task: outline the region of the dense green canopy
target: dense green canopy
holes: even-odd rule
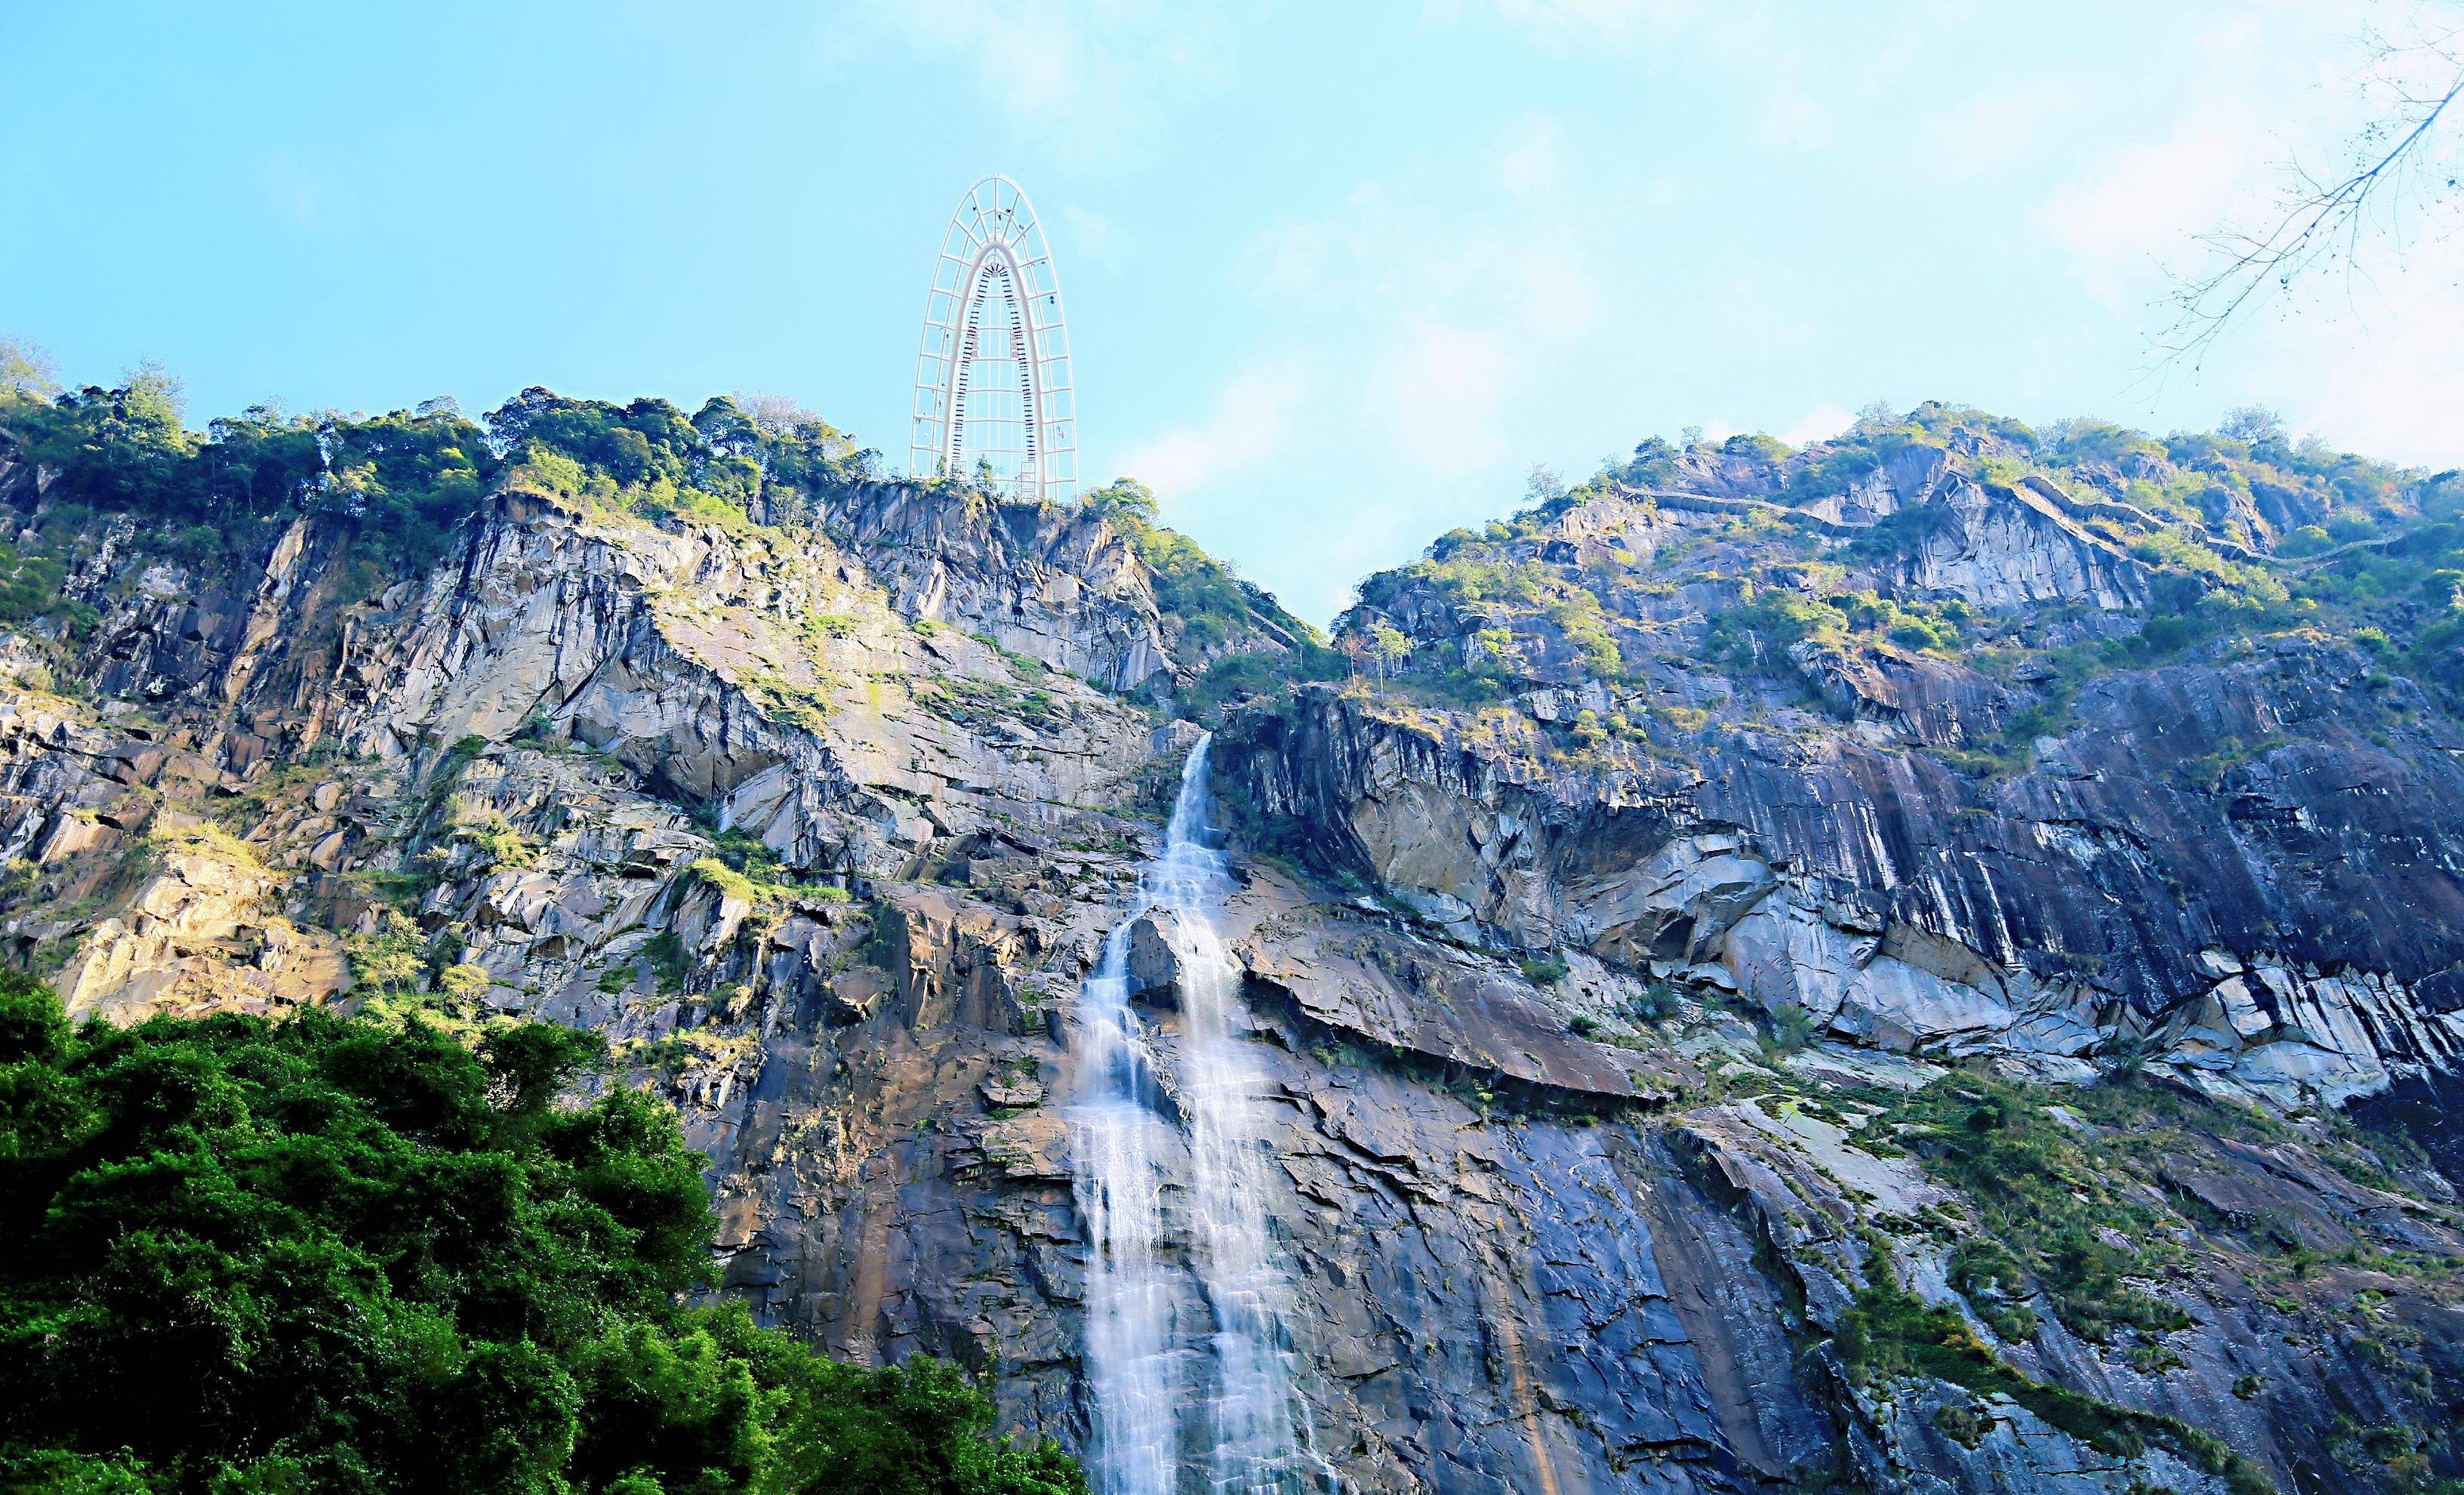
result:
[[[924,1362],[880,1373],[828,1362],[734,1308],[680,1307],[707,1265],[710,1220],[698,1164],[664,1106],[621,1088],[579,1108],[557,1103],[599,1041],[541,1024],[501,1028],[473,1050],[414,1022],[399,1030],[311,1010],[281,1023],[239,1016],[72,1029],[48,987],[0,972],[0,1489],[121,1491],[824,1492],[1057,1495],[1086,1488],[1074,1463],[1050,1445],[1024,1451],[984,1439],[991,1407],[952,1367]]]
[[[654,396],[619,406],[529,388],[474,423],[447,399],[376,416],[332,412],[295,416],[265,406],[210,421],[202,434],[184,428],[176,382],[149,368],[113,388],[92,386],[50,396],[0,385],[0,444],[58,473],[57,503],[142,517],[172,535],[174,551],[192,563],[209,559],[251,524],[312,512],[357,517],[363,543],[379,560],[404,570],[431,565],[446,549],[452,529],[509,467],[560,465],[615,494],[659,492],[671,507],[809,518],[819,492],[871,471],[872,457],[812,413],[758,399],[751,412],[722,395],[691,415]]]

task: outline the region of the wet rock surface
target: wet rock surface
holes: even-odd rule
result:
[[[1315,1453],[1349,1489],[1397,1491],[2373,1489],[2454,1461],[2435,1435],[2464,1386],[2453,1093],[2464,948],[2464,738],[2411,684],[2322,639],[2090,679],[2023,759],[1977,764],[2051,690],[1891,643],[1817,642],[1786,657],[1803,683],[1784,712],[1694,723],[1769,687],[1636,651],[1618,687],[1558,671],[1582,630],[1548,621],[1520,691],[1478,715],[1331,685],[1231,711],[1211,749],[1241,848],[1224,917],[1262,1086],[1272,1221]],[[720,1291],[839,1356],[949,1355],[981,1375],[1007,1430],[1089,1445],[1083,1327],[1089,1244],[1069,1164],[1075,996],[1125,916],[1136,1016],[1171,1118],[1183,1021],[1165,914],[1135,907],[1170,778],[1197,734],[1135,702],[1179,689],[1149,576],[1101,521],[907,484],[853,484],[808,516],[757,513],[751,526],[651,520],[508,486],[419,574],[355,575],[350,524],[329,514],[271,526],[238,567],[197,567],[133,528],[98,533],[78,573],[92,626],[0,642],[0,933],[83,1017],[347,1004],[468,1025],[527,1016],[605,1033],[622,1083],[668,1095],[711,1164]],[[1939,499],[1902,582],[1981,606],[2070,608],[2059,627],[2091,638],[2145,604],[2147,568],[2057,495],[1973,482],[1918,454],[1806,509],[1846,535]],[[1787,496],[1742,465],[1701,458],[1683,497],[1608,496],[1536,539],[1576,567],[1682,545]],[[1580,758],[1524,750],[1634,710],[1683,723],[1682,750]],[[1973,1138],[2009,1136],[2067,1172],[2040,1198],[1966,1165]],[[1379,614],[1432,639],[1479,638],[1457,602],[1397,593]],[[1652,593],[1616,626],[1684,633],[1700,598]],[[2013,1229],[2024,1204],[2094,1198],[2071,1233]],[[44,497],[25,466],[0,466],[0,499],[22,527]],[[1191,1290],[1175,1307],[1193,1345],[1214,1310]]]
[[[2464,898],[2452,847],[2464,842],[2464,782],[2438,716],[2385,708],[2361,658],[2331,647],[2299,647],[2236,665],[2174,668],[2090,686],[2074,731],[2042,744],[2028,773],[1983,784],[1917,757],[1739,732],[1705,744],[1702,762],[1566,776],[1529,767],[1329,688],[1303,692],[1291,711],[1238,716],[1224,735],[1222,769],[1257,835],[1287,834],[1326,868],[1375,878],[1476,942],[1544,949],[1563,943],[1670,975],[1717,964],[1727,985],[1768,1008],[1795,1005],[1845,1038],[1881,1046],[1947,1053],[2004,1051],[2058,1059],[2133,1040],[2218,1090],[2343,1100],[2403,1075],[2451,1067],[2464,1034],[2448,1009]],[[2219,767],[2216,755],[2273,735],[2283,744]]]

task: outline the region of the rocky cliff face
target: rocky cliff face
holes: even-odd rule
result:
[[[1170,689],[1171,661],[1157,607],[1139,558],[1118,532],[1087,511],[968,499],[911,484],[886,483],[858,487],[827,515],[833,537],[865,552],[873,574],[902,616],[933,620],[993,638],[1001,646],[1120,693]]]
[[[1239,814],[1242,887],[1221,912],[1265,1076],[1275,1248],[1295,1289],[1293,1359],[1316,1453],[1346,1489],[2372,1489],[2453,1472],[2439,1430],[2464,1383],[2455,1273],[2464,1235],[2450,1178],[2375,1119],[2432,1095],[2455,1069],[2461,747],[2440,697],[2349,637],[2311,626],[2088,670],[2084,653],[2145,633],[2178,579],[2106,512],[2147,495],[1994,469],[2010,438],[1961,431],[1903,445],[1811,495],[1795,459],[1698,451],[1369,587],[1358,617],[1409,641],[1388,678],[1302,688],[1231,711],[1213,747],[1221,796]],[[0,648],[0,934],[79,1012],[111,1019],[340,1002],[465,1030],[520,1015],[604,1032],[623,1083],[669,1095],[711,1162],[721,1290],[842,1356],[951,1355],[980,1374],[1012,1429],[1090,1443],[1080,1318],[1089,1259],[1068,1159],[1075,997],[1156,846],[1163,795],[1198,729],[1152,704],[1189,693],[1191,649],[1140,550],[1095,512],[1006,507],[949,487],[767,477],[728,508],[637,500],[619,444],[572,444],[574,469],[507,460],[429,563],[406,564],[347,504],[286,508],[216,548],[0,447],[0,495],[17,561],[57,580]],[[1170,946],[1132,931],[1132,977],[1169,1100],[1180,1040]],[[2313,496],[2282,485],[2203,533],[2262,546]],[[718,488],[737,436],[706,409],[674,470]],[[1177,1312],[1195,1343],[1213,1310],[1185,1286]],[[558,418],[551,396],[518,411],[528,441]],[[1296,646],[1281,627],[1212,651]],[[1788,620],[1822,597],[1850,626]]]
[[[1289,712],[1242,717],[1224,762],[1263,821],[1287,820],[1325,864],[1374,881],[1464,941],[1540,952],[1570,944],[1606,961],[1733,993],[1771,1013],[1792,1005],[1849,1042],[1933,1055],[1994,1054],[2051,1077],[2078,1074],[2078,1057],[2123,1046],[2212,1093],[2291,1107],[2344,1101],[2453,1065],[2464,1030],[2453,1017],[2464,802],[2450,724],[2403,681],[2366,689],[2366,663],[2346,649],[2291,640],[2259,658],[2101,680],[2083,691],[2073,730],[2039,741],[2026,772],[1984,780],[1844,733],[1813,738],[1752,727],[1708,734],[1692,756],[1562,772],[1324,686],[1303,693]]]
[[[2438,1114],[2457,1063],[2458,728],[2448,698],[2387,668],[2390,626],[2419,627],[2411,603],[2374,614],[2263,550],[2277,532],[2252,495],[2272,494],[2279,518],[2321,517],[2335,502],[2203,457],[2241,486],[2204,495],[2204,521],[2167,530],[2120,473],[1920,410],[1912,428],[1811,453],[1664,451],[1506,525],[1446,537],[1421,564],[1371,579],[1345,633],[1399,632],[1384,685],[1312,686],[1233,714],[1216,757],[1247,837],[1373,896],[1435,937],[1556,973],[1549,996],[1573,1028],[1648,1053],[1698,1055],[1708,1083],[1680,1086],[1664,1145],[1759,1235],[1792,1305],[1777,1320],[1851,1351],[1824,1380],[1858,1472],[1880,1484],[2060,1487],[2115,1476],[2055,1404],[1933,1403],[1944,1387],[2008,1396],[2001,1374],[2214,1433],[2255,1462],[2207,1476],[2355,1488],[2446,1454],[2436,1438],[2391,1433],[2448,1402],[2453,1270],[2279,1298],[2272,1257],[2407,1251],[2415,1224],[2449,1232],[2459,1156]],[[2051,1225],[2023,1156],[1967,1171],[1889,1096],[1956,1094],[1956,1063],[2013,1081],[2088,1143],[2063,1186],[2079,1201],[2109,1192],[2117,1212]],[[2348,1106],[2366,1116],[2409,1115],[2444,1168],[2400,1167],[2407,1223],[2362,1245],[2391,1152],[2323,1157]],[[2148,1086],[2220,1105],[2154,1146],[2043,1097],[2073,1086],[2101,1099]],[[1898,1361],[1915,1380],[1875,1376],[1872,1327],[1898,1296],[1898,1333],[1966,1330],[2006,1372],[1936,1354]],[[2359,1290],[2402,1301],[2418,1378],[2387,1378]],[[2132,1309],[2127,1330],[2057,1285],[2065,1277]],[[1749,1020],[1765,1051],[1723,1045],[1722,1012]],[[2288,1119],[2283,1134],[2237,1135],[2226,1115]],[[2028,1287],[2052,1296],[2006,1317],[1995,1295]],[[2197,1443],[2151,1423],[2150,1440],[2188,1458]],[[2138,451],[2141,474],[2183,482],[2181,469]],[[2446,522],[2422,512],[2408,546]]]

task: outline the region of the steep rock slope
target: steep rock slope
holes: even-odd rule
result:
[[[1781,461],[1743,441],[1673,458],[1647,444],[1634,467],[1707,492],[1639,490],[1616,473],[1486,538],[1449,536],[1421,565],[1372,579],[1346,633],[1399,632],[1401,668],[1388,695],[1318,688],[1285,709],[1240,715],[1224,760],[1260,813],[1296,817],[1321,865],[1373,880],[1463,938],[1537,953],[1564,944],[1663,977],[1689,976],[1879,1046],[2060,1061],[2123,1044],[2224,1095],[2336,1104],[2452,1066],[2456,1045],[2464,735],[2444,697],[2373,657],[2392,647],[2365,611],[2287,592],[2293,568],[2225,561],[2210,530],[2094,495],[2110,470],[2087,463],[2019,473],[2018,443],[1982,419],[1925,409],[1908,424]],[[2228,514],[2252,480],[2207,451],[2241,486],[2198,495]]]
[[[1250,849],[1222,923],[1245,972],[1302,1396],[1319,1458],[1357,1490],[2376,1488],[2450,1470],[2438,1429],[2458,1385],[2453,1190],[2391,1135],[2343,1123],[2338,1102],[2389,1103],[2448,1072],[2456,785],[2444,699],[2346,628],[2243,629],[2121,666],[2189,569],[2158,546],[2118,457],[2106,486],[2011,471],[2012,432],[1940,420],[1864,463],[1748,451],[1658,454],[1518,530],[1440,542],[1455,570],[1374,580],[1345,634],[1362,676],[1235,708],[1213,752]],[[1074,998],[1155,849],[1162,797],[1198,728],[1166,710],[1336,659],[1118,490],[1068,511],[871,478],[826,427],[523,395],[478,427],[444,410],[322,427],[229,424],[199,444],[123,391],[87,391],[2,444],[0,833],[10,957],[55,977],[75,1011],[112,1018],[341,1001],[468,1031],[523,1015],[605,1033],[621,1083],[668,1094],[711,1162],[721,1290],[844,1356],[951,1355],[981,1374],[1010,1428],[1090,1446],[1080,1317],[1088,1253],[1067,1161]],[[2200,544],[2257,553],[2338,506],[2277,473],[2217,500]],[[1154,940],[1140,961],[1141,1017],[1167,1082],[1178,1063],[1173,969]],[[2019,620],[2004,652],[1947,646],[1998,615]],[[1213,1310],[1184,1285],[1175,1315],[1198,1336]]]
[[[2457,543],[2453,485],[2266,439],[2175,438],[2172,449],[2085,422],[2045,437],[1972,413],[1929,407],[1801,453],[1758,437],[1679,452],[1661,444],[1508,523],[1445,536],[1419,564],[1370,579],[1336,642],[1375,671],[1236,710],[1216,753],[1246,836],[1377,897],[1438,935],[1555,975],[1552,997],[1584,1030],[1650,1051],[1701,1046],[1724,1011],[1749,1019],[1767,1051],[1735,1053],[1672,1127],[1677,1149],[1746,1212],[1803,1297],[1799,1330],[1838,1336],[1858,1468],[1880,1483],[2094,1480],[2059,1430],[1874,1396],[1876,1364],[2008,1396],[2005,1374],[2215,1431],[2278,1481],[2353,1488],[2453,1457],[2432,1431],[2452,1399],[2453,1132],[2421,1127],[2446,1172],[2415,1165],[2374,1210],[2409,1141],[2385,1133],[2352,1153],[2338,1111],[2433,1119],[2456,1071],[2464,827],[2446,561]],[[2051,1172],[2118,1212],[2061,1220],[2072,1200],[2028,1195],[2037,1154],[1963,1175],[1961,1146],[1900,1138],[1909,1091],[2004,1128],[2013,1104],[2105,1140]],[[2287,1295],[2275,1258],[2409,1252],[2437,1239],[2417,1273]],[[2149,1147],[2123,1140],[2152,1119],[2121,1096],[2151,1085],[2218,1103]],[[2402,1303],[2408,1374],[2379,1372],[2378,1293]],[[1891,1352],[1870,1326],[1925,1339],[1966,1322],[1975,1354]],[[2104,1083],[2092,1092],[2134,1120],[2093,1122],[2033,1088]],[[2013,1093],[1965,1089],[1951,1060],[1982,1061]],[[1811,1264],[1828,1219],[1843,1262],[1809,1275]],[[2234,1130],[2246,1114],[2294,1123],[2263,1139]]]

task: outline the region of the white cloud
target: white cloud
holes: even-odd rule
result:
[[[277,214],[298,228],[320,231],[330,225],[332,206],[341,193],[334,176],[310,165],[287,150],[260,161],[256,169],[259,189],[265,203]]]
[[[1561,129],[1555,121],[1545,116],[1524,121],[1512,134],[1499,163],[1499,176],[1510,194],[1527,201],[1543,200],[1556,192],[1562,180]]]
[[[1390,492],[1365,496],[1328,517],[1331,522],[1313,538],[1316,563],[1297,589],[1285,597],[1286,604],[1306,619],[1329,621],[1354,600],[1357,580],[1377,567],[1395,564],[1398,559],[1415,554],[1446,526],[1435,518],[1441,510],[1426,503],[1424,495]]]
[[[1432,476],[1455,474],[1499,463],[1507,451],[1501,399],[1518,361],[1504,339],[1494,332],[1430,322],[1418,326],[1381,360],[1375,368],[1368,412],[1378,417],[1394,461]]]
[[[1250,366],[1235,376],[1219,395],[1205,418],[1195,424],[1171,429],[1133,448],[1123,459],[1124,472],[1152,487],[1168,499],[1202,494],[1209,486],[1268,467],[1284,454],[1292,431],[1292,417],[1306,391],[1305,376],[1297,364],[1284,363]]]
[[[2195,235],[2214,228],[2246,203],[2277,143],[2256,121],[2238,111],[2213,110],[2188,117],[2165,139],[2128,146],[2112,153],[2090,174],[2057,190],[2038,211],[2036,220],[2072,253],[2076,271],[2100,298],[2119,309],[2145,287],[2148,272],[2180,262]]]
[[[1583,177],[1554,119],[1536,115],[1518,121],[1458,171],[1422,164],[1355,188],[1337,210],[1316,218],[1281,220],[1253,236],[1241,256],[1238,277],[1267,317],[1306,328],[1319,390],[1362,390],[1348,437],[1366,439],[1417,472],[1461,472],[1464,463],[1502,461],[1516,398],[1602,325],[1611,292],[1596,259],[1600,246],[1620,244],[1633,230],[1576,186]]]
[[[2179,100],[2168,122],[2157,112],[2137,142],[2101,153],[2047,196],[2032,216],[2072,256],[2074,272],[2096,297],[2117,311],[2152,297],[2165,287],[2165,275],[2196,274],[2208,261],[2199,236],[2268,220],[2291,161],[2316,165],[2343,158],[2348,133],[2370,114],[2371,74],[2355,72],[2358,35],[2406,9],[2384,0],[2252,0],[2244,12],[2201,29],[2167,77],[2166,100]],[[1996,133],[1990,114],[1955,121],[1985,139]],[[2148,114],[2151,100],[2113,98],[2102,106]]]
[[[1169,498],[1186,493],[1196,503],[1194,533],[1249,560],[1296,609],[1321,618],[1343,605],[1360,571],[1408,554],[1431,536],[1513,501],[1554,381],[1575,368],[1597,378],[1615,327],[1633,328],[1637,312],[1664,298],[1667,289],[1613,274],[1650,224],[1638,224],[1633,198],[1599,194],[1601,143],[1573,139],[1551,116],[1533,115],[1503,127],[1469,160],[1419,162],[1360,184],[1330,211],[1277,220],[1252,235],[1238,257],[1233,282],[1253,303],[1263,335],[1287,353],[1272,386],[1296,391],[1272,404],[1260,398],[1254,374],[1227,383],[1207,415],[1147,444],[1135,460]],[[1247,447],[1225,436],[1262,404],[1275,410],[1286,446],[1274,471],[1350,473],[1340,501],[1310,512],[1311,540],[1305,553],[1258,554],[1251,535],[1215,535],[1216,496],[1237,495]]]
[[[1485,9],[1543,45],[1558,51],[1606,46],[1625,50],[1647,38],[1662,38],[1702,17],[1708,8],[1699,0],[1485,0],[1485,5],[1466,6],[1459,0],[1433,0],[1425,9],[1432,19],[1451,20],[1467,9]]]
[[[1855,424],[1856,415],[1837,404],[1823,404],[1815,407],[1798,421],[1778,434],[1778,438],[1792,447],[1801,447],[1837,437]]]
[[[1798,349],[1811,341],[1815,329],[1794,307],[1798,301],[1825,299],[1823,292],[1808,292],[1792,273],[1773,265],[1749,262],[1734,266],[1712,284],[1703,301],[1709,328],[1715,329],[1728,356],[1749,362]]]
[[[1743,96],[1739,115],[1759,143],[1780,150],[1819,151],[1834,145],[1848,105],[1862,106],[1917,79],[1919,53],[1940,31],[1974,11],[1968,0],[1930,0],[1904,8],[1888,28],[1864,26],[1853,68],[1836,46],[1808,41],[1808,18],[1801,11],[1753,0],[1425,0],[1422,18],[1433,25],[1459,24],[1475,15],[1499,20],[1543,53],[1554,55],[1633,55],[1654,67],[1713,68],[1735,74]]]
[[[1963,179],[1996,173],[2064,148],[2062,119],[2089,106],[2078,89],[2061,82],[2040,81],[2016,85],[1995,84],[1949,106],[1919,115],[1917,129],[1920,147],[1928,165],[1947,176]]]
[[[2340,447],[2400,462],[2443,467],[2464,463],[2464,435],[2454,416],[2464,398],[2464,363],[2455,351],[2464,345],[2464,244],[2450,240],[2423,246],[2400,268],[2390,263],[2374,274],[2321,280],[2286,309],[2253,323],[2218,351],[2216,376],[2248,392],[2219,402],[2237,403],[2244,397],[2283,404],[2286,416],[2298,429],[2312,429]],[[2289,400],[2271,400],[2266,391],[2300,391]]]
[[[1087,260],[1110,270],[1119,270],[1127,261],[1134,247],[1133,238],[1109,216],[1082,209],[1073,203],[1063,206],[1060,216],[1067,231],[1067,246],[1057,251],[1071,262]]]
[[[2108,306],[2158,322],[2164,315],[2147,307],[2175,287],[2169,276],[2193,275],[2216,264],[2199,236],[2271,221],[2286,163],[2297,159],[2323,171],[2343,162],[2351,134],[2385,102],[2386,76],[2356,69],[2355,37],[2378,22],[2398,33],[2421,13],[2368,0],[2256,0],[2255,11],[2203,29],[2175,69],[2176,108],[2140,142],[2101,154],[2046,198],[2035,214],[2084,286]],[[2342,446],[2403,461],[2444,465],[2464,457],[2453,413],[2464,396],[2464,244],[2433,238],[2402,245],[2372,223],[2360,240],[2361,274],[2327,274],[2249,307],[2193,370],[2152,363],[2131,393],[2201,422],[2230,404],[2280,405],[2291,423]],[[2028,367],[2048,372],[2083,356],[2040,338]]]
[[[1254,20],[1254,7],[1236,7],[1227,0],[1178,0],[1164,6],[1138,0],[862,0],[831,19],[820,44],[843,66],[860,65],[864,44],[887,35],[923,53],[954,55],[971,67],[976,87],[1001,106],[1022,132],[1042,138],[1057,152],[1083,162],[1115,164],[1142,158],[1159,148],[1168,115],[1229,85],[1238,21]]]
[[[1755,136],[1764,143],[1779,149],[1813,151],[1825,149],[1834,143],[1839,116],[1833,106],[1820,97],[1808,79],[1810,66],[1802,52],[1793,48],[1775,54],[1765,67],[1765,99],[1755,118]],[[1829,81],[1817,62],[1810,67],[1815,76]]]

